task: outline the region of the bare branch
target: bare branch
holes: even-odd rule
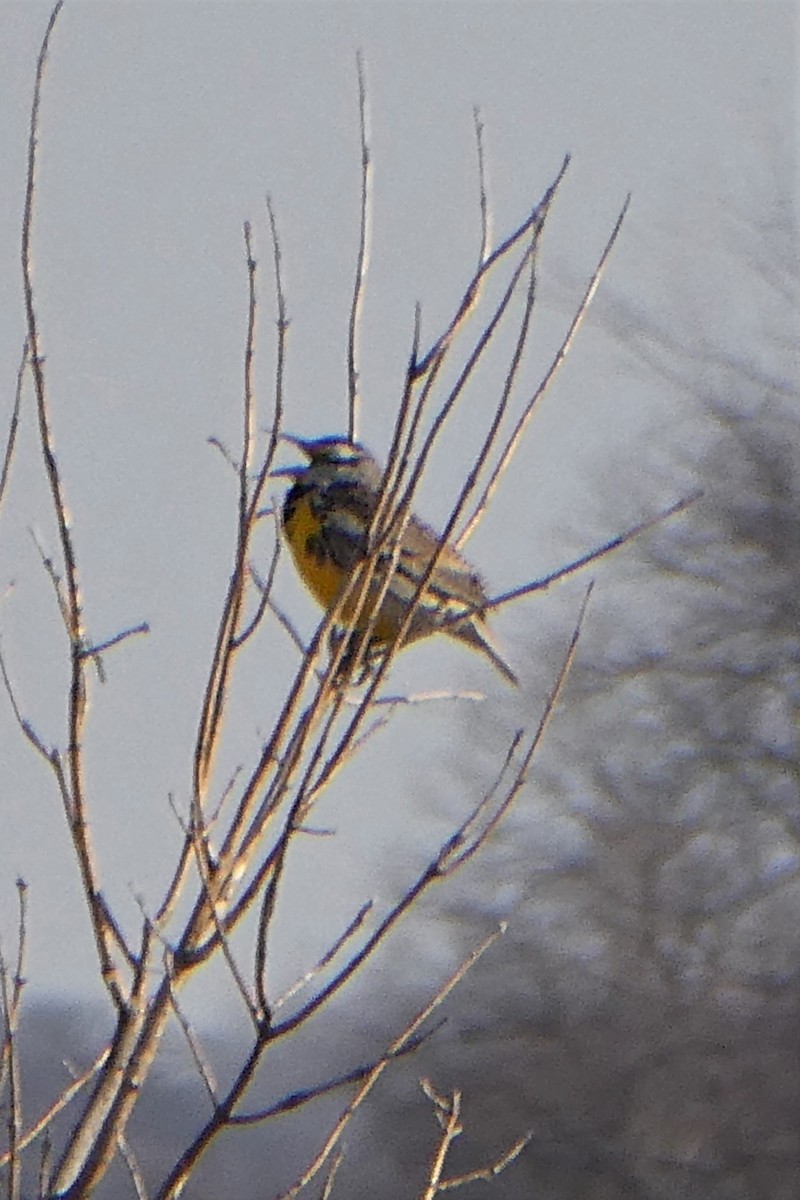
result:
[[[318,1152],[292,1186],[279,1195],[275,1200],[294,1200],[323,1167],[336,1148],[341,1137],[350,1121],[367,1097],[386,1068],[387,1063],[380,1063],[366,1078],[355,1095],[336,1120],[323,1142]],[[410,1039],[414,1038],[421,1027],[430,1016],[445,1000],[470,969],[501,935],[502,929],[489,935],[465,957],[455,970],[423,1008],[415,1015],[402,1032],[390,1045],[389,1052],[396,1054]]]
[[[486,693],[473,689],[441,689],[403,695],[383,695],[374,701],[374,707],[388,706],[395,707],[413,706],[441,702],[463,701],[482,702],[486,700]]]
[[[702,492],[698,491],[674,503],[668,508],[643,521],[562,567],[540,578],[506,592],[490,600],[482,607],[482,611],[492,610],[522,597],[547,588],[552,584],[573,574],[584,567],[604,557],[614,550],[624,545],[673,516],[679,514],[701,498]]]
[[[235,768],[223,789],[216,807],[205,820],[206,830],[210,833],[219,820],[223,810],[227,802],[233,793],[237,782],[243,770],[243,765],[239,764]]]
[[[521,324],[511,362],[506,374],[500,400],[498,404],[480,456],[481,464],[490,452],[509,404],[514,384],[522,361],[534,308],[536,292],[536,254],[530,253],[530,276]],[[502,457],[483,493],[478,500],[472,515],[467,520],[463,532],[454,541],[455,546],[460,549],[477,526],[478,522],[488,506],[492,493],[492,480],[498,481],[511,458],[511,452]]]
[[[350,1084],[361,1082],[367,1077],[389,1065],[394,1061],[408,1056],[430,1039],[441,1025],[410,1038],[398,1049],[388,1051],[372,1062],[352,1069],[323,1083],[307,1089],[301,1089],[286,1096],[269,1107],[257,1112],[231,1116],[228,1120],[228,1124],[245,1126],[261,1123],[276,1116],[295,1110],[321,1097]]]
[[[99,891],[94,856],[90,840],[84,791],[82,746],[86,706],[87,681],[85,667],[83,622],[76,556],[62,483],[54,452],[49,420],[47,394],[33,286],[32,242],[41,93],[51,36],[64,1],[58,0],[53,9],[43,38],[37,64],[29,130],[27,172],[21,243],[21,259],[30,363],[34,386],[41,452],[55,516],[64,568],[64,613],[70,648],[70,678],[67,709],[67,767],[72,814],[70,830],[80,869],[83,888],[89,910],[102,979],[115,1005],[120,1010],[125,1002],[111,953],[110,932],[98,901]]]
[[[218,1103],[211,1117],[174,1166],[156,1194],[155,1200],[173,1200],[180,1195],[197,1163],[222,1129],[230,1124],[233,1110],[251,1083],[267,1044],[267,1024],[256,1038],[246,1059],[225,1096]]]
[[[64,595],[63,580],[57,569],[52,557],[47,552],[39,537],[38,532],[33,528],[29,528],[29,534],[39,554],[44,569],[52,585],[64,627],[69,637],[70,619],[68,603]]]
[[[544,376],[521,414],[491,475],[473,513],[457,541],[458,547],[463,546],[476,527],[480,518],[487,508],[506,469],[518,446],[539,401],[549,388],[557,374],[572,344],[599,285],[612,250],[617,240],[630,204],[631,198],[630,193],[626,199],[564,338]],[[532,268],[531,286],[529,290],[528,303],[515,359],[520,354],[524,342],[534,296],[535,278]]]
[[[212,435],[207,438],[208,444],[218,450],[224,460],[236,475],[240,476],[240,466],[233,458],[227,448],[217,436]]]

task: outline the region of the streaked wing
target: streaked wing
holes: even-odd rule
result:
[[[442,600],[459,601],[470,607],[477,607],[487,598],[482,579],[472,566],[451,545],[444,545],[428,586],[429,590]],[[417,576],[426,569],[437,547],[438,535],[428,526],[415,518],[409,525],[404,542],[402,557],[403,567]]]
[[[367,528],[362,517],[346,509],[341,508],[325,515],[321,529],[320,538],[327,558],[349,574],[353,572],[363,561],[367,553]]]

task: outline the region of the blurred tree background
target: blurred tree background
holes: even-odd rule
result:
[[[796,332],[800,291],[795,220],[791,199],[778,191],[761,212],[723,213],[728,270],[752,299],[750,338],[717,332],[727,316],[724,290],[712,318],[698,321],[689,304],[667,330],[655,316],[600,299],[598,317],[635,364],[657,370],[695,402],[694,439],[668,430],[645,451],[655,478],[667,461],[693,475],[705,493],[688,515],[651,535],[605,577],[561,713],[551,728],[533,786],[449,904],[452,939],[483,926],[487,913],[511,919],[507,940],[468,977],[444,1037],[423,1057],[438,1086],[464,1090],[465,1135],[453,1169],[468,1169],[529,1128],[535,1135],[521,1158],[492,1184],[495,1197],[724,1200],[795,1197],[800,1164],[798,1037],[800,974],[800,418]],[[409,1195],[399,1162],[416,1162],[433,1139],[433,1119],[413,1104],[410,1089],[383,1110],[369,1134],[396,1164],[394,1189],[383,1174],[349,1195]],[[599,506],[614,495],[614,467],[596,480]],[[473,743],[496,744],[497,731],[477,722],[469,730]]]

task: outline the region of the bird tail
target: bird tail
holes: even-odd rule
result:
[[[478,624],[475,618],[460,624],[456,624],[449,633],[454,637],[481,652],[487,657],[502,676],[514,687],[519,687],[519,680],[517,676],[504,659],[492,641],[486,629]]]

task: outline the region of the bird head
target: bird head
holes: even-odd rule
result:
[[[312,472],[322,481],[331,478],[344,479],[349,474],[372,484],[381,479],[381,472],[376,460],[361,444],[340,436],[329,436],[316,439],[304,439],[294,435],[282,434],[281,439],[297,447],[309,459],[306,464],[288,466],[271,472],[272,477],[286,477],[296,480]],[[369,479],[364,480],[365,472]]]

